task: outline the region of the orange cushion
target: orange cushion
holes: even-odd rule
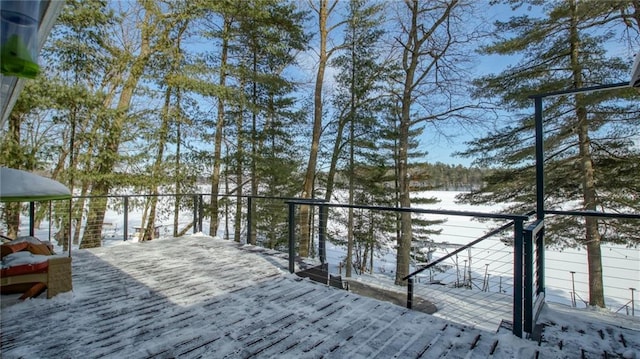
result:
[[[40,240],[35,237],[29,236],[21,236],[10,242],[2,245],[2,259],[6,255],[17,252],[25,250],[30,252],[35,255],[50,255],[54,254],[53,250],[53,246],[48,242],[44,242]],[[5,246],[9,246],[6,249]]]
[[[20,242],[2,244],[0,247],[1,251],[1,256],[0,258],[4,258],[7,255],[27,249],[30,243],[25,241],[18,241]]]
[[[33,254],[38,255],[52,255],[52,253],[49,247],[44,243],[37,244],[29,242],[28,241],[28,245],[27,250]]]
[[[29,298],[37,297],[39,295],[44,292],[44,290],[48,287],[43,283],[35,283],[31,288],[24,292],[20,298],[18,299],[23,300]]]

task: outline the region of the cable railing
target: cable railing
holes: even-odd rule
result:
[[[525,281],[525,275],[530,276],[535,273],[527,269],[530,265],[532,258],[524,256],[531,248],[524,246],[525,236],[524,222],[529,219],[529,215],[518,215],[414,208],[403,208],[324,203],[311,203],[320,208],[318,213],[328,213],[325,208],[338,209],[347,209],[361,211],[389,212],[396,215],[400,212],[409,212],[414,216],[422,215],[441,216],[452,216],[501,220],[505,220],[509,222],[464,245],[459,246],[454,250],[446,255],[433,260],[401,279],[407,282],[407,307],[412,309],[415,279],[418,275],[432,269],[442,267],[447,261],[456,258],[454,273],[455,281],[442,277],[437,284],[441,287],[438,292],[442,292],[442,282],[448,282],[445,286],[453,287],[459,296],[462,290],[475,288],[474,293],[480,294],[484,297],[498,296],[502,299],[494,302],[507,303],[500,309],[509,308],[503,311],[508,312],[510,324],[514,334],[523,337],[523,331],[531,333],[533,326],[531,322],[534,314],[528,315],[532,310],[533,304],[532,300],[523,300],[523,296],[530,295],[534,291],[524,286],[533,285],[534,281]],[[491,238],[501,246],[506,246],[497,236],[513,227],[512,243],[514,243],[514,249],[506,254],[496,250],[484,249],[473,261],[481,264],[486,274],[481,275],[477,268],[472,268],[471,255],[460,267],[457,256]],[[289,236],[290,249],[294,247],[296,242],[295,223],[299,222],[295,215],[295,207],[311,204],[300,200],[286,201],[289,206],[289,221],[290,225]],[[497,267],[508,267],[497,276],[501,282],[498,286],[501,293],[489,293],[492,284],[487,265],[493,265]],[[491,255],[483,257],[483,251],[491,251]],[[505,300],[506,296],[503,292],[508,292],[512,300]],[[435,284],[431,273],[428,283]],[[480,283],[474,282],[472,278],[482,278]],[[290,269],[295,265],[291,256]],[[325,237],[327,233],[320,233],[318,237]],[[356,227],[361,225],[356,221],[352,226]],[[505,261],[504,257],[511,257],[509,261]],[[534,282],[542,284],[541,279]],[[318,241],[321,246],[325,241]],[[320,225],[320,229],[328,227]],[[468,292],[460,295],[468,296]]]
[[[482,242],[498,235],[513,227],[513,267],[503,273],[513,273],[512,290],[513,303],[511,313],[510,327],[515,335],[522,337],[524,332],[532,333],[537,315],[544,299],[544,287],[542,266],[544,262],[543,251],[537,249],[544,248],[541,244],[543,239],[542,230],[544,228],[543,221],[539,221],[523,229],[523,224],[529,215],[514,217],[513,220],[462,246],[454,251],[423,266],[403,278],[408,281],[407,290],[407,308],[412,308],[414,291],[414,279],[418,274],[431,269],[457,255],[472,248]],[[482,292],[486,292],[490,289],[488,271],[490,263],[486,263],[485,273],[482,287],[475,287]],[[493,308],[492,313],[506,312],[505,305],[500,308]],[[503,292],[501,279],[499,292]],[[473,290],[474,286],[469,283],[468,288]],[[503,298],[495,303],[505,302]],[[471,270],[469,270],[469,279],[471,276]]]
[[[491,219],[508,222],[498,228],[480,236],[477,231],[488,227],[455,220],[434,226],[455,233],[454,243],[439,247],[436,243],[427,257],[412,262],[412,273],[407,276],[407,305],[413,306],[412,294],[451,308],[462,301],[478,303],[475,318],[461,310],[456,319],[444,309],[435,314],[476,325],[482,315],[497,317],[519,337],[532,332],[542,302],[555,301],[578,307],[588,305],[588,280],[584,251],[564,252],[560,254],[545,247],[545,227],[542,221],[526,223],[531,214],[519,215],[459,211],[338,204],[323,201],[282,197],[223,195],[213,202],[209,194],[185,194],[135,195],[124,195],[75,197],[70,201],[41,202],[33,210],[38,236],[55,241],[69,249],[69,242],[75,248],[88,238],[87,233],[97,233],[99,245],[110,245],[116,242],[144,238],[149,222],[151,197],[156,199],[152,237],[178,237],[187,233],[202,233],[224,239],[275,249],[289,254],[289,271],[296,271],[295,259],[300,256],[299,244],[302,219],[297,215],[301,206],[310,207],[308,233],[309,249],[306,255],[325,263],[328,257],[327,244],[344,251],[349,211],[353,211],[352,234],[363,247],[353,252],[355,275],[375,265],[366,261],[367,243],[363,238],[395,238],[399,212],[410,212],[416,223],[442,217]],[[634,249],[603,245],[603,273],[608,306],[614,312],[635,315],[636,286],[624,281],[630,278],[637,278],[638,251]],[[593,216],[616,220],[639,220],[640,215],[625,215],[579,212],[547,211],[548,215]],[[107,201],[101,221],[93,220],[88,209],[92,201]],[[212,222],[212,202],[217,204],[216,227]],[[367,223],[375,223],[375,232],[367,233]],[[414,226],[414,239],[419,242],[419,226]],[[432,233],[430,238],[439,238],[440,234]],[[28,213],[29,207],[24,206],[23,214]],[[340,263],[340,272],[346,268]]]
[[[579,238],[577,248],[561,248],[554,250],[547,248],[545,252],[545,281],[544,285],[546,289],[545,302],[553,302],[578,308],[586,308],[590,306],[590,287],[592,283],[589,277],[589,265],[586,259],[587,255],[586,244],[584,240],[586,234],[583,229],[574,233],[575,238]],[[607,231],[603,231],[603,240],[599,246],[600,254],[599,258],[602,266],[603,289],[606,307],[613,312],[629,315],[636,315],[635,306],[637,299],[636,292],[640,278],[640,272],[637,267],[640,262],[640,252],[637,247],[640,242],[636,238],[636,244],[627,242],[617,244],[606,240]],[[615,227],[624,224],[632,228],[637,228],[640,223],[640,214],[624,213],[607,213],[591,211],[560,211],[550,210],[545,212],[546,218],[551,219],[556,216],[581,218],[588,217],[597,218],[600,227]],[[550,238],[546,235],[547,247],[551,244]]]
[[[168,194],[148,195],[128,194],[126,195],[92,196],[75,196],[70,200],[35,202],[21,210],[23,218],[34,218],[33,225],[38,237],[51,241],[66,249],[71,242],[71,247],[77,248],[83,244],[92,243],[91,247],[110,245],[120,242],[132,240],[148,240],[164,237],[178,237],[190,233],[199,233],[243,243],[248,243],[283,251],[287,250],[287,241],[286,206],[284,202],[289,197],[220,195],[216,201],[217,207],[216,225],[212,226],[212,203],[210,194]],[[30,224],[22,221],[19,235],[30,234]],[[102,202],[100,211],[91,211],[90,207],[98,201]],[[0,231],[7,232],[7,223],[3,223]],[[1,205],[0,212],[4,212],[4,205]],[[33,207],[33,215],[28,214]]]

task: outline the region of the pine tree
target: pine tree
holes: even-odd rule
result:
[[[45,86],[46,92],[39,101],[41,105],[31,104],[34,109],[44,105],[51,116],[46,116],[51,125],[32,127],[41,131],[36,136],[46,136],[47,141],[41,148],[46,156],[40,156],[39,160],[51,171],[53,177],[68,185],[74,193],[79,186],[81,195],[87,194],[92,173],[81,169],[90,168],[99,131],[97,130],[108,114],[103,105],[109,100],[109,90],[103,87],[109,66],[108,56],[102,45],[109,27],[118,20],[102,1],[68,1],[53,30],[51,38],[42,51],[44,62],[48,64],[39,81]],[[72,215],[77,223],[82,223],[85,198],[74,200]],[[60,234],[68,235],[68,219],[61,222]],[[79,240],[80,226],[72,234],[75,244]],[[28,90],[22,93],[21,98],[28,99],[32,92]],[[64,240],[65,251],[69,241]],[[70,212],[67,207],[64,217]],[[56,235],[59,240],[63,239],[61,235]]]
[[[367,191],[365,184],[375,185],[369,181],[360,181],[363,177],[355,171],[373,164],[367,162],[376,151],[380,122],[378,111],[382,109],[380,105],[381,79],[384,78],[385,65],[380,59],[379,47],[382,34],[381,25],[382,8],[379,4],[371,5],[361,0],[352,0],[349,4],[349,13],[345,30],[345,50],[331,63],[341,71],[336,78],[338,85],[334,100],[334,107],[337,113],[335,140],[327,183],[325,199],[330,200],[334,189],[334,177],[339,164],[343,164],[343,172],[347,179],[348,203],[353,205],[358,192]],[[350,278],[353,266],[355,227],[354,209],[349,208],[347,218],[347,235],[346,276]],[[359,204],[375,204],[376,199],[358,196],[360,198],[367,198],[369,202],[360,202]]]
[[[589,93],[545,99],[544,125],[545,129],[545,179],[546,183],[545,204],[547,209],[577,209],[591,211],[637,211],[638,204],[621,193],[633,195],[638,187],[637,179],[614,174],[637,170],[638,151],[633,139],[637,134],[638,111],[634,104],[625,100],[633,98],[633,90]],[[477,80],[478,89],[476,95],[497,98],[506,110],[532,109],[528,96],[538,93],[610,83],[627,76],[629,66],[622,60],[608,55],[603,45],[616,34],[608,30],[617,24],[606,16],[610,11],[608,2],[566,0],[547,4],[544,17],[536,18],[527,15],[512,17],[509,21],[496,23],[496,32],[512,35],[485,48],[485,53],[522,56],[520,62],[499,74],[486,76]],[[461,198],[470,203],[514,203],[507,211],[524,213],[534,208],[535,198],[533,155],[533,116],[529,114],[522,116],[515,122],[470,143],[470,147],[462,154],[482,156],[475,162],[484,166],[497,166],[495,172],[486,178],[486,186]],[[604,307],[600,243],[604,241],[618,241],[638,244],[637,235],[633,234],[633,222],[610,224],[594,217],[587,217],[583,220],[567,216],[554,216],[547,219],[547,239],[557,246],[583,246],[587,247],[590,281],[590,304]]]
[[[0,164],[6,167],[28,171],[51,170],[43,160],[40,151],[57,147],[53,144],[48,143],[49,136],[55,136],[56,129],[46,114],[48,109],[55,106],[55,101],[48,95],[59,89],[59,83],[51,82],[41,74],[35,79],[27,82],[23,91],[24,95],[18,98],[8,119],[8,128],[1,132],[0,143]],[[6,234],[11,238],[16,238],[18,234],[20,225],[20,215],[23,205],[19,203],[6,203],[3,209],[3,219],[6,224]],[[55,172],[51,178],[60,177]]]
[[[282,171],[286,168],[287,172],[277,174],[276,177],[291,176],[294,170],[295,157],[284,161],[272,156],[268,158],[262,155],[274,151],[268,148],[273,145],[283,149],[284,144],[294,145],[290,132],[300,120],[300,115],[291,109],[294,103],[291,94],[295,89],[292,82],[283,75],[284,70],[294,64],[295,54],[305,48],[307,39],[301,27],[305,14],[297,10],[293,3],[278,1],[244,2],[245,13],[239,24],[239,41],[233,48],[239,59],[238,77],[242,83],[247,83],[243,87],[247,105],[244,110],[245,116],[248,120],[244,130],[244,134],[248,143],[248,150],[245,155],[248,168],[242,168],[243,172],[249,174],[250,182],[250,195],[257,196],[262,188],[270,188],[270,184],[263,180],[275,177],[269,174],[269,168]],[[257,232],[255,218],[251,222],[254,228],[249,228],[251,234],[250,243],[255,245]],[[257,214],[257,201],[252,201],[251,214]],[[243,150],[238,146],[237,151]]]
[[[143,192],[151,194],[147,199],[148,216],[146,216],[147,223],[141,223],[144,229],[140,235],[140,241],[153,240],[156,226],[158,197],[161,185],[167,189],[171,179],[169,175],[165,152],[170,140],[170,124],[174,121],[178,114],[172,102],[175,93],[180,91],[179,85],[172,83],[171,78],[179,74],[183,63],[183,53],[181,44],[189,23],[189,19],[181,19],[176,25],[175,30],[168,34],[166,39],[159,39],[164,43],[155,56],[151,60],[154,64],[155,71],[160,72],[154,78],[163,79],[159,82],[160,88],[164,89],[162,109],[158,112],[159,126],[153,128],[149,143],[155,147],[155,157],[148,171],[149,172],[147,187]]]

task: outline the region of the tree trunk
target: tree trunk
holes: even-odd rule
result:
[[[589,305],[605,308],[602,265],[601,256],[601,236],[599,232],[598,220],[594,217],[585,217],[585,242],[587,250],[589,277]],[[579,152],[582,174],[583,198],[583,209],[589,211],[593,211],[597,210],[597,197],[595,185],[594,170],[591,156],[586,109],[579,104],[577,111],[578,122]],[[581,99],[583,96],[576,96]],[[580,99],[576,102],[581,103]]]
[[[218,202],[221,164],[222,160],[221,157],[225,111],[225,98],[219,96],[218,100],[216,130],[214,148],[213,170],[211,182],[210,226],[209,231],[209,235],[216,237],[219,225],[218,220],[219,207]],[[221,47],[221,59],[219,80],[219,84],[222,89],[226,86],[228,53],[228,39],[224,35]],[[231,24],[229,19],[225,17],[223,30],[223,34],[228,33]]]
[[[579,154],[579,160],[581,167],[581,173],[583,192],[583,210],[592,211],[597,210],[597,198],[593,163],[591,154],[587,111],[584,104],[584,96],[579,94],[575,96]],[[601,250],[600,246],[601,240],[597,219],[593,217],[585,217],[585,242],[587,249],[589,276],[589,303],[594,306],[605,307],[602,273]],[[580,46],[580,41],[578,33],[578,20],[576,12],[576,0],[570,0],[570,6],[572,13],[570,33],[571,49],[571,64],[575,88],[583,87],[582,72],[582,67],[579,60]]]
[[[21,137],[20,130],[22,120],[20,115],[14,114],[9,115],[8,125],[9,129],[8,133],[9,137],[5,143],[8,148],[8,152],[5,158],[12,159],[3,165],[16,169],[23,168],[20,159],[22,158],[20,146]],[[6,235],[11,238],[15,239],[18,235],[20,223],[20,219],[21,203],[7,203],[4,210],[7,229]]]
[[[236,117],[236,128],[237,134],[236,153],[235,157],[236,161],[235,165],[236,189],[236,208],[234,228],[235,228],[234,239],[237,243],[241,241],[242,216],[243,200],[243,189],[244,185],[243,181],[244,167],[244,145],[245,147],[243,129],[244,125],[243,116],[244,111],[241,106],[238,109]],[[240,88],[244,87],[244,83],[240,83]]]
[[[255,198],[258,194],[258,180],[257,167],[258,147],[263,147],[258,145],[257,126],[257,110],[253,109],[252,112],[251,135],[251,156],[250,160],[251,166],[251,179],[250,181],[251,185],[250,194],[254,197],[251,203],[251,207],[248,212],[251,216],[250,221],[251,226],[246,229],[249,231],[249,244],[256,245],[257,235],[257,229],[256,213],[257,207],[256,203],[257,199]],[[254,106],[258,106],[257,84],[254,79],[252,82],[252,95]],[[254,44],[253,63],[253,70],[254,74],[258,74],[256,46]]]
[[[415,0],[409,6],[411,10],[411,25],[409,29],[407,42],[403,52],[403,68],[405,73],[405,77],[402,98],[400,123],[398,137],[398,179],[400,207],[405,208],[410,208],[411,204],[409,188],[410,180],[408,170],[408,152],[410,135],[412,92],[415,74],[418,63],[418,54],[420,47],[417,32],[418,25],[417,21],[418,9],[418,2]],[[412,222],[411,213],[407,212],[402,212],[400,216],[400,235],[398,239],[396,274],[395,283],[404,286],[407,282],[402,278],[409,274],[410,262],[410,254],[412,235]]]
[[[173,89],[171,86],[166,86],[164,104],[161,116],[161,125],[160,125],[156,156],[151,175],[151,186],[150,191],[152,195],[149,199],[150,202],[149,207],[150,208],[143,240],[145,241],[154,239],[155,233],[155,227],[158,196],[159,192],[158,190],[160,179],[162,176],[162,165],[164,157],[164,149],[168,139],[168,135],[170,112],[170,105],[171,93]]]
[[[319,26],[320,44],[319,61],[314,91],[314,116],[311,146],[307,168],[303,184],[301,198],[313,198],[313,191],[316,171],[318,151],[322,128],[322,114],[323,110],[322,93],[325,69],[327,64],[328,59],[327,46],[326,46],[328,31],[327,27],[328,7],[328,0],[319,0]],[[306,258],[309,254],[310,232],[310,206],[300,206],[300,212],[299,216],[300,230],[299,255]]]
[[[133,62],[129,75],[122,88],[116,110],[116,115],[107,132],[104,145],[98,153],[98,165],[95,171],[99,178],[92,188],[91,196],[107,196],[111,188],[111,175],[114,170],[121,140],[123,128],[128,118],[128,111],[134,92],[146,66],[152,52],[151,39],[158,24],[151,21],[152,15],[149,9],[146,9],[142,28],[141,43],[138,55]],[[88,213],[87,226],[79,248],[92,248],[101,246],[101,235],[106,209],[107,201],[103,198],[94,197],[90,203]]]
[[[176,196],[174,204],[173,236],[178,238],[179,228],[179,223],[180,205],[182,200],[180,184],[182,180],[181,159],[180,160],[181,152],[181,123],[182,113],[180,109],[181,97],[181,92],[178,88],[177,97],[178,115],[180,118],[176,124],[176,148],[174,176],[175,180],[175,190],[178,195]]]

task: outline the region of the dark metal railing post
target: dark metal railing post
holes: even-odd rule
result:
[[[533,236],[534,234],[531,227],[529,227],[524,230],[523,240],[524,264],[524,309],[524,332],[531,333],[534,325],[533,320],[533,301],[534,297],[533,280],[534,273],[533,272]]]
[[[295,203],[288,203],[289,208],[288,209],[288,218],[289,252],[289,272],[294,274],[295,270],[295,222],[294,224],[295,216]]]
[[[51,234],[53,229],[52,222],[52,200],[48,201],[49,206],[48,207],[48,221],[49,223],[48,228],[49,226],[48,231],[49,235],[48,236],[48,240],[51,241]]]
[[[328,208],[325,205],[321,204],[319,206],[319,236],[318,240],[319,244],[319,255],[321,264],[324,264],[326,260],[326,243],[325,239],[326,239],[325,235],[326,231],[326,212]]]
[[[129,201],[129,196],[124,196],[124,216],[123,221],[124,219],[123,230],[123,236],[124,236],[123,240],[126,241],[128,238],[128,229]]]
[[[194,234],[197,233],[198,229],[198,210],[199,212],[198,205],[198,197],[199,196],[195,195],[193,197],[193,232]]]
[[[69,202],[69,208],[68,229],[67,238],[68,248],[68,256],[71,257],[72,243],[72,239],[73,211],[73,198],[70,198],[68,202]]]
[[[29,202],[29,236],[35,236],[35,202]]]
[[[407,291],[407,307],[408,309],[412,309],[413,294],[414,286],[414,279],[415,278],[412,277],[408,278]]]
[[[545,227],[543,226],[539,231],[535,239],[536,241],[536,260],[535,258],[536,266],[536,277],[537,289],[536,294],[539,295],[545,292],[545,240],[544,242]]]
[[[202,232],[203,231],[203,227],[204,207],[204,199],[202,194],[200,194],[198,200],[199,198],[198,209],[198,231]],[[210,234],[211,236],[215,236],[217,234]]]
[[[536,168],[536,218],[540,220],[544,219],[544,162],[544,145],[543,122],[543,118],[542,113],[543,109],[542,102],[542,97],[539,96],[534,98],[535,114],[535,140]]]
[[[523,335],[522,331],[523,297],[523,220],[518,219],[514,221],[514,277],[513,300],[513,334],[521,338]]]
[[[252,210],[253,198],[249,195],[247,198],[247,231],[246,244],[250,244],[251,242],[252,230],[253,218],[252,220],[253,214],[253,208]]]

